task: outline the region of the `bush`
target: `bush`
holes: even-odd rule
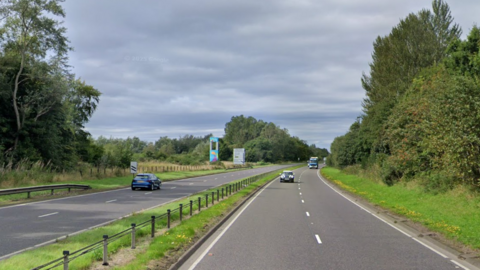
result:
[[[451,176],[448,175],[444,173],[431,173],[427,175],[424,175],[420,178],[425,191],[431,193],[435,194],[444,193],[451,190],[455,187],[455,179]]]
[[[381,173],[381,177],[383,182],[389,186],[392,186],[399,181],[399,179],[403,176],[401,172],[392,164],[388,160],[384,160],[382,164]]]

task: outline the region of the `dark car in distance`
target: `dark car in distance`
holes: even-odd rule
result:
[[[154,174],[150,173],[141,173],[136,175],[134,179],[132,180],[131,187],[132,190],[136,190],[137,188],[142,189],[146,189],[150,190],[161,189],[161,185],[162,183],[160,179]]]

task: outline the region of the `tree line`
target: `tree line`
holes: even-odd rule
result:
[[[246,154],[246,162],[260,162],[275,163],[289,161],[305,161],[311,156],[325,157],[329,154],[327,149],[317,148],[314,144],[308,145],[306,141],[301,140],[297,137],[289,135],[288,130],[281,128],[274,123],[258,120],[251,116],[247,117],[242,115],[233,117],[225,126],[225,135],[219,139],[219,161],[233,161],[233,148],[245,148]],[[143,161],[159,161],[184,165],[199,165],[209,161],[210,139],[213,135],[197,136],[187,134],[182,137],[176,138],[161,137],[153,142],[142,141],[137,137],[124,139],[100,137],[93,142],[102,150],[94,161],[100,165],[124,167],[129,166],[131,160]]]
[[[362,103],[363,112],[351,126],[346,134],[335,138],[331,145],[331,154],[327,160],[329,165],[342,168],[358,165],[367,170],[377,169],[383,181],[389,185],[417,178],[429,190],[446,190],[458,184],[463,184],[473,187],[478,187],[480,175],[480,86],[479,82],[480,66],[480,29],[474,24],[465,41],[460,39],[462,30],[454,21],[448,4],[441,0],[433,0],[431,10],[424,10],[410,14],[396,25],[388,35],[376,39],[373,44],[372,60],[369,73],[363,75],[361,81],[367,96]]]

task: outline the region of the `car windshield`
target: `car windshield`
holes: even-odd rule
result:
[[[147,175],[138,175],[134,178],[144,180],[149,179],[149,176]]]
[[[289,176],[294,174],[291,172],[284,172],[285,176]]]

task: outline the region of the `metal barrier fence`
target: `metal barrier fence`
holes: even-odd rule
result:
[[[68,189],[68,193],[72,189],[82,189],[84,190],[91,189],[91,187],[87,185],[67,184],[61,184],[57,185],[50,185],[38,186],[21,188],[5,189],[0,190],[0,195],[10,195],[14,194],[27,193],[27,198],[30,198],[30,193],[33,192],[44,191],[51,190],[51,194],[52,196],[54,194],[54,190],[59,189]]]
[[[197,201],[191,200],[190,201],[186,208],[183,204],[179,204],[179,207],[174,209],[168,209],[167,212],[158,216],[151,216],[151,218],[138,224],[132,223],[130,227],[120,232],[110,236],[108,235],[103,235],[103,239],[82,248],[71,253],[67,250],[63,251],[63,256],[47,263],[34,268],[31,270],[38,270],[42,269],[47,270],[53,269],[60,266],[65,270],[69,270],[69,263],[81,256],[97,250],[103,249],[103,261],[102,265],[108,266],[108,245],[113,242],[118,240],[123,237],[129,235],[131,236],[131,249],[135,249],[137,231],[143,228],[150,226],[150,232],[151,238],[155,238],[156,224],[160,219],[166,219],[166,228],[170,229],[173,214],[178,212],[179,220],[182,221],[184,214],[189,214],[189,216],[193,216],[195,210],[202,211],[202,202],[207,209],[209,206],[209,200],[212,206],[214,206],[215,200],[220,201],[220,195],[222,200],[264,177],[273,172],[268,172],[258,175],[223,186],[215,191],[207,191],[202,200],[202,196],[198,196]]]

